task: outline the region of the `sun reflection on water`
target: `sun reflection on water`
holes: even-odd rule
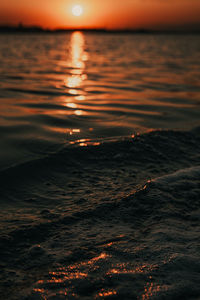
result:
[[[78,90],[76,89],[69,89],[69,94],[72,95],[76,96],[78,94]]]
[[[59,294],[60,295],[68,295],[76,298],[77,295],[75,294],[74,283],[78,280],[83,280],[88,278],[91,270],[95,270],[99,268],[101,261],[105,261],[109,256],[109,255],[103,252],[95,257],[91,259],[77,263],[65,266],[59,267],[54,271],[50,271],[46,280],[38,280],[36,285],[33,291],[35,293],[43,299],[47,299],[50,297],[55,297]],[[102,289],[97,295],[96,298],[109,296],[117,294],[114,290],[106,290]]]
[[[54,110],[45,109],[44,114],[52,116],[52,112],[54,113],[54,117],[59,120],[65,121],[67,116],[72,124],[75,119],[78,125],[81,119],[88,114],[83,105],[80,105],[79,101],[83,101],[87,98],[83,87],[83,83],[87,78],[85,70],[85,63],[88,59],[88,55],[85,51],[85,38],[83,33],[78,31],[71,34],[71,38],[69,44],[69,50],[68,59],[66,60],[66,64],[68,71],[68,73],[64,75],[65,77],[61,79],[64,81],[64,85],[67,89],[66,94],[61,97],[61,102],[59,102],[57,106],[60,106],[60,109],[56,107]],[[66,139],[66,134],[69,135],[67,139],[71,140],[70,136],[80,134],[81,129],[63,128],[61,125],[59,128],[59,122],[56,127],[46,125],[47,129],[56,132],[63,133],[63,137]],[[85,146],[85,144],[81,144],[80,146]],[[82,125],[82,119],[81,122]]]
[[[144,292],[141,297],[142,300],[146,300],[150,299],[158,293],[162,291],[166,291],[168,289],[167,286],[164,285],[162,286],[152,282],[148,282],[144,288]]]
[[[157,265],[143,264],[145,265],[138,266],[131,269],[128,264],[124,263],[119,263],[121,264],[117,264],[115,267],[108,271],[107,275],[116,274],[133,274],[144,273],[149,272],[153,270],[157,267]]]
[[[67,103],[66,106],[70,108],[77,108],[77,105],[74,103]]]
[[[82,131],[79,129],[73,129],[69,130],[69,132],[70,135],[77,134],[78,134]]]
[[[75,99],[79,101],[84,101],[85,100],[85,96],[83,95],[79,95],[81,96],[76,96]]]
[[[79,116],[83,115],[83,111],[81,110],[75,110],[74,113],[75,115]]]
[[[79,32],[74,32],[71,37],[71,46],[70,57],[69,66],[71,69],[71,74],[66,77],[65,81],[65,85],[69,88],[69,92],[73,95],[77,93],[77,91],[73,89],[79,88],[82,85],[83,81],[87,79],[87,75],[84,73],[85,67],[85,62],[88,58],[87,54],[84,49],[85,42],[83,33]]]
[[[98,142],[94,142],[89,139],[79,139],[81,140],[70,141],[70,145],[79,145],[81,147],[94,146],[98,146],[102,143]]]
[[[88,58],[88,56],[84,49],[85,45],[85,41],[83,33],[77,31],[77,32],[72,33],[71,37],[70,46],[70,54],[69,58],[68,65],[71,69],[69,74],[67,76],[64,81],[65,85],[68,89],[68,93],[73,96],[74,96],[74,100],[82,101],[85,100],[85,96],[83,95],[82,84],[83,86],[83,81],[87,79],[87,76],[85,72],[85,62]],[[67,103],[66,106],[70,108],[74,108],[75,109],[72,113],[77,116],[81,116],[86,113],[82,110],[78,109],[78,105],[75,103]]]
[[[102,266],[105,271],[105,266],[109,267],[109,261],[113,256],[102,251],[100,254],[90,259],[67,265],[65,265],[55,268],[57,269],[49,272],[47,278],[44,280],[39,280],[33,290],[33,292],[40,296],[43,299],[49,299],[49,297],[55,297],[59,295],[67,296],[71,299],[79,299],[79,285],[87,289],[88,282],[93,280],[91,276],[95,272],[101,272]],[[118,276],[125,274],[148,274],[157,268],[157,265],[149,264],[145,264],[136,266],[132,266],[128,263],[118,263],[117,265],[113,264],[110,270],[105,273],[105,277],[113,279],[117,275],[116,280],[118,280]],[[137,299],[144,300],[152,299],[156,294],[161,293],[169,288],[167,285],[159,285],[157,281],[155,283],[151,275],[148,275],[148,279],[144,284],[143,291],[139,292]],[[91,299],[104,299],[117,296],[119,292],[117,288],[112,287],[108,287],[98,286]]]
[[[114,290],[103,290],[105,289],[101,290],[95,298],[97,299],[100,298],[105,297],[109,297],[117,294],[118,293]]]

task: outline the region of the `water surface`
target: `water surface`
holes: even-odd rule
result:
[[[10,300],[64,300],[112,299],[139,300],[200,299],[200,243],[200,121],[199,99],[200,55],[199,36],[169,35],[144,35],[94,34],[76,32],[71,34],[0,35],[0,191],[0,297]]]
[[[199,125],[200,59],[200,49],[199,36],[169,35],[133,35],[111,34],[94,34],[75,32],[71,34],[62,34],[0,35],[0,57],[1,61],[0,74],[1,79],[0,88],[0,119],[1,147],[0,162],[1,168],[50,152],[59,145],[66,145],[78,142],[82,146],[92,143],[98,143],[107,138],[130,136],[138,132],[144,132],[150,129],[190,129]]]

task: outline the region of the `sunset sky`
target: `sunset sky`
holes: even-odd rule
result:
[[[200,0],[112,0],[27,0],[8,0],[0,2],[0,24],[17,24],[20,22],[27,25],[37,25],[50,28],[66,27],[67,28],[77,28],[81,27],[92,28],[107,28],[112,29],[131,28],[135,29],[140,28],[172,29],[170,28],[200,28]],[[80,16],[73,16],[72,11],[73,5],[80,5],[83,11]]]

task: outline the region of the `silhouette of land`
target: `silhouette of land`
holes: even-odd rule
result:
[[[32,26],[26,26],[20,23],[20,24],[16,26],[6,25],[1,25],[0,28],[0,33],[53,33],[63,33],[76,31],[80,31],[92,33],[119,33],[140,34],[200,34],[200,28],[198,25],[196,29],[195,28],[181,29],[182,28],[177,29],[163,30],[155,29],[157,30],[151,29],[140,28],[138,29],[117,29],[95,28],[91,28],[93,29],[85,28],[59,28],[53,29],[43,28],[39,26],[36,25]]]

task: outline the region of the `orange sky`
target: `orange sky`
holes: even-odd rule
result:
[[[176,28],[180,26],[189,27],[198,25],[200,29],[200,0],[76,0],[9,0],[0,2],[0,24],[17,24],[21,22],[28,25],[38,25],[49,28],[64,27],[70,28],[87,27],[92,28],[96,27],[117,28]],[[72,6],[79,3],[83,8],[83,15],[79,17],[73,16],[71,12]]]

